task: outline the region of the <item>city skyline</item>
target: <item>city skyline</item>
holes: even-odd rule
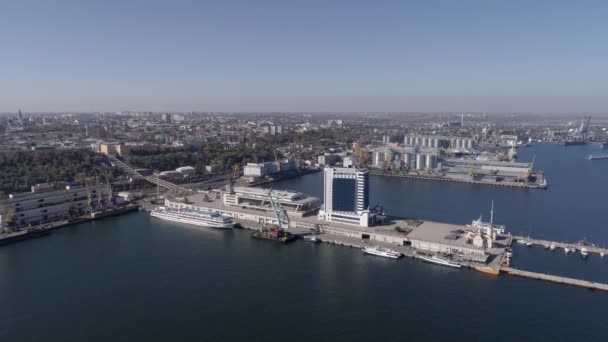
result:
[[[0,112],[16,112],[19,107],[31,112],[200,111],[237,112],[577,112],[605,113],[608,102],[606,84],[608,72],[604,66],[608,48],[600,43],[608,30],[604,19],[608,13],[608,5],[598,1],[581,3],[557,2],[506,2],[489,4],[483,1],[449,2],[308,2],[285,3],[276,1],[207,3],[186,1],[172,2],[155,1],[122,3],[113,1],[84,3],[65,1],[55,3],[25,2],[3,4],[0,36],[5,54],[0,70],[5,82],[0,82]]]

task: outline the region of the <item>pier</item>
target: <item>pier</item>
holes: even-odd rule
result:
[[[468,184],[477,184],[494,186],[527,189],[547,189],[536,183],[530,183],[506,181],[506,180],[495,182],[469,179],[446,176],[417,174],[410,173],[398,174],[388,174],[376,171],[373,171],[369,174],[375,176],[394,177],[421,180],[435,181],[452,182]]]
[[[514,240],[524,241],[532,243],[533,245],[548,246],[553,245],[557,248],[568,248],[571,250],[579,250],[584,247],[590,253],[596,253],[602,255],[608,255],[608,249],[595,246],[588,245],[582,246],[575,243],[566,243],[546,240],[538,239],[534,239],[521,236],[513,236]]]
[[[598,290],[608,292],[608,284],[606,284],[595,282],[577,279],[551,275],[547,274],[528,271],[521,270],[508,267],[501,267],[500,270],[505,273],[516,276],[545,281],[551,282],[559,284],[572,286],[586,288],[592,290]]]

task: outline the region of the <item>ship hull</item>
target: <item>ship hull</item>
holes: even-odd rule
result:
[[[225,224],[209,222],[199,220],[194,218],[182,217],[173,215],[169,215],[162,213],[155,212],[151,212],[149,216],[164,220],[174,222],[184,223],[199,226],[211,228],[226,229],[230,229],[234,227],[234,223]]]

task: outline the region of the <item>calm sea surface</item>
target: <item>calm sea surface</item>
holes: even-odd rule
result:
[[[408,259],[388,260],[363,255],[356,249],[326,245],[311,245],[300,242],[285,246],[250,239],[248,230],[217,231],[158,221],[138,213],[56,230],[51,236],[0,247],[0,341],[367,341],[372,340],[399,341],[524,341],[608,341],[608,294],[507,276],[491,277],[473,271],[449,269]],[[495,219],[514,233],[562,241],[588,240],[608,246],[607,199],[608,189],[608,160],[588,161],[585,155],[599,152],[598,146],[565,147],[554,145],[541,145],[520,150],[521,160],[529,161],[535,153],[537,168],[546,171],[550,187],[548,191],[516,189],[371,177],[371,203],[383,204],[388,214],[464,224],[484,213],[488,216],[491,199],[495,201]],[[514,267],[608,282],[608,258],[591,255],[587,260],[537,248],[515,248]],[[320,196],[323,190],[321,173],[270,185],[275,188],[297,190]]]

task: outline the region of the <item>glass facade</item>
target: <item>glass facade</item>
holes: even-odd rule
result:
[[[334,178],[332,185],[333,189],[332,194],[332,206],[334,211],[341,211],[356,212],[356,198],[357,188],[356,179],[348,179]]]

